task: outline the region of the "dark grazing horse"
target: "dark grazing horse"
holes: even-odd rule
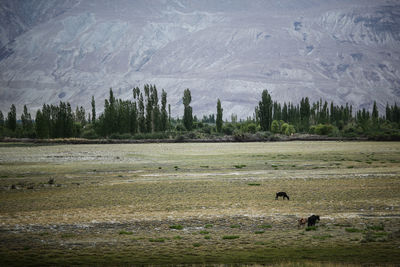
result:
[[[313,215],[309,217],[308,217],[307,221],[307,225],[308,227],[313,226],[315,226],[316,222],[319,222],[320,221],[320,217],[317,215]]]
[[[276,195],[275,199],[276,199],[277,201],[278,197],[283,197],[283,199],[287,198],[289,201],[289,197],[286,192],[277,192]]]

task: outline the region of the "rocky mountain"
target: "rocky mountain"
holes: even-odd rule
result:
[[[100,112],[111,86],[118,98],[132,98],[132,88],[148,83],[168,91],[168,101],[172,107],[173,116],[182,115],[183,109],[181,100],[184,88],[191,88],[193,110],[198,116],[216,112],[216,99],[221,99],[226,118],[233,112],[240,117],[251,116],[263,90],[267,89],[275,101],[298,101],[307,95],[313,101],[324,99],[340,104],[350,103],[356,108],[372,108],[372,102],[376,100],[382,112],[386,103],[400,103],[400,2],[360,0],[351,1],[285,0],[278,1],[208,0],[113,0],[72,0],[68,1],[40,0],[35,1],[13,0],[0,0],[0,109],[5,113],[13,102],[20,114],[25,103],[33,112],[44,103],[57,103],[61,100],[89,108],[91,96],[94,95]]]

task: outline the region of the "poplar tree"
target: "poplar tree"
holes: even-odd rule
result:
[[[374,101],[372,115],[372,120],[374,125],[376,125],[378,122],[379,113],[378,110],[376,103],[376,101]]]
[[[16,108],[14,104],[12,104],[10,108],[10,110],[7,117],[6,123],[6,127],[9,129],[14,132],[16,129],[17,122],[16,121]]]
[[[138,118],[139,130],[142,134],[143,133],[146,131],[146,124],[144,112],[144,104],[143,95],[140,91],[138,102]]]
[[[92,96],[91,104],[92,108],[92,118],[91,120],[93,124],[96,123],[96,110],[94,96]]]
[[[259,103],[258,110],[259,118],[261,129],[265,131],[269,131],[271,127],[272,119],[272,102],[271,97],[266,89],[262,93],[262,99]]]
[[[4,116],[1,110],[0,112],[0,135],[4,134],[3,133],[4,125]]]
[[[186,130],[191,131],[192,129],[193,124],[192,107],[190,106],[191,100],[191,93],[189,89],[186,89],[184,92],[183,100],[184,110],[183,122],[186,129]]]
[[[161,121],[160,130],[162,131],[166,131],[167,129],[168,116],[166,108],[167,106],[167,93],[163,90],[162,89],[161,100]]]
[[[217,102],[217,111],[216,124],[217,132],[221,133],[222,132],[223,118],[223,108],[222,110],[220,99],[218,99]]]
[[[22,128],[24,135],[29,134],[32,132],[33,128],[33,124],[32,120],[31,115],[28,111],[26,105],[24,105],[24,110],[22,115],[21,116]]]

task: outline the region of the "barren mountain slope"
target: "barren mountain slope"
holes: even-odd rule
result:
[[[382,111],[387,102],[392,103],[400,100],[400,4],[395,1],[287,1],[165,1],[161,0],[141,1],[42,1],[34,2],[2,0],[0,4],[1,19],[0,24],[1,38],[0,61],[0,109],[5,113],[13,102],[20,114],[25,103],[33,112],[44,103],[57,103],[61,100],[89,108],[91,95],[95,96],[100,111],[111,86],[117,97],[132,98],[132,87],[152,83],[168,91],[168,100],[172,107],[173,116],[182,115],[181,97],[185,88],[191,88],[194,113],[198,115],[214,113],[217,98],[221,99],[226,117],[233,113],[243,117],[252,115],[262,90],[268,89],[275,101],[298,101],[306,95],[314,101],[321,98],[341,104],[348,102],[356,108],[365,107],[370,109],[375,99]]]

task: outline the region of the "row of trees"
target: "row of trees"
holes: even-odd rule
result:
[[[377,131],[384,130],[389,128],[398,131],[400,123],[400,111],[396,104],[386,107],[386,116],[380,118],[376,103],[374,103],[372,113],[364,109],[356,111],[354,118],[352,105],[339,106],[321,100],[311,104],[308,97],[302,98],[299,104],[283,102],[283,104],[273,101],[267,90],[262,91],[260,103],[255,108],[254,116],[238,122],[236,114],[231,116],[231,122],[223,122],[223,110],[221,100],[217,99],[216,114],[204,115],[202,120],[198,120],[193,114],[191,93],[190,89],[184,90],[182,99],[184,111],[182,119],[176,118],[171,118],[171,107],[167,103],[167,94],[163,89],[159,98],[158,90],[155,85],[145,85],[142,91],[137,87],[132,89],[132,99],[128,100],[116,99],[110,87],[109,98],[104,100],[104,112],[97,117],[94,96],[91,100],[91,113],[87,113],[83,107],[76,107],[74,113],[69,102],[61,102],[57,105],[50,105],[44,104],[42,108],[38,110],[34,122],[25,105],[20,121],[17,121],[16,109],[13,104],[5,119],[0,110],[0,136],[7,136],[42,138],[56,138],[79,137],[91,138],[106,137],[118,137],[132,138],[145,137],[166,138],[177,132],[196,132],[204,134],[225,134],[230,135],[248,133],[255,133],[259,131],[285,134],[289,135],[296,132],[326,134],[334,132],[351,133],[357,135],[362,135],[372,130]],[[153,135],[158,133],[165,135]]]
[[[271,131],[272,123],[274,121],[282,121],[292,125],[300,132],[309,132],[311,125],[322,124],[332,124],[339,128],[340,130],[352,120],[352,106],[347,104],[344,106],[336,106],[332,101],[328,109],[328,102],[319,101],[311,104],[308,97],[302,98],[300,104],[296,105],[293,103],[288,103],[284,102],[282,106],[279,102],[273,102],[272,99],[267,90],[262,91],[262,98],[255,110],[256,120],[260,125],[261,129],[264,131]],[[374,111],[376,107],[376,102],[374,105]]]

